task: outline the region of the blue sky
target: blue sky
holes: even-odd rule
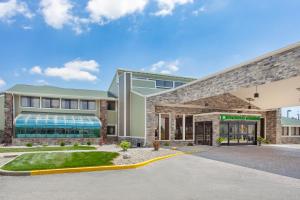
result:
[[[242,0],[123,0],[120,4],[120,0],[35,0],[31,1],[19,0],[0,0],[0,91],[8,88],[17,83],[40,84],[48,84],[57,86],[106,90],[117,68],[126,68],[140,70],[160,72],[186,76],[201,77],[215,72],[300,40],[300,23],[299,0],[279,1],[281,0],[254,0],[250,1]]]

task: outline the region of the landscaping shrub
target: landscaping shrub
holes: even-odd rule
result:
[[[157,151],[159,150],[160,146],[160,142],[156,140],[153,142],[153,144],[154,150]]]
[[[73,143],[75,144],[72,146],[77,147],[80,145],[78,143]]]
[[[61,147],[65,146],[65,142],[62,141],[60,144],[60,146],[63,146]]]
[[[32,147],[33,146],[32,143],[27,143],[26,146],[28,147]]]
[[[218,137],[216,140],[217,145],[220,146],[223,141],[225,141],[225,138],[221,137]]]
[[[194,146],[194,144],[190,142],[186,145],[189,146]]]
[[[164,145],[165,146],[170,146],[170,143],[169,142],[165,142]]]
[[[131,147],[131,143],[125,140],[121,142],[120,145],[120,147],[124,150],[122,151],[126,151]]]
[[[90,140],[89,142],[88,140],[87,145],[89,145],[90,147],[91,143]]]

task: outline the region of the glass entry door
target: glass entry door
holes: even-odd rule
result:
[[[195,122],[195,143],[201,145],[212,145],[212,122],[208,121],[206,122]]]

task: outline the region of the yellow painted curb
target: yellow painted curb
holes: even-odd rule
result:
[[[177,154],[172,154],[164,156],[159,157],[142,162],[134,164],[126,165],[122,165],[102,166],[87,167],[69,168],[56,169],[42,170],[36,170],[30,171],[30,174],[33,175],[40,175],[55,174],[68,173],[87,172],[97,171],[116,170],[121,170],[138,168],[149,164],[153,162],[169,158],[179,155],[183,155],[185,153],[175,153]]]

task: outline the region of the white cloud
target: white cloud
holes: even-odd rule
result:
[[[159,16],[163,16],[172,15],[173,11],[177,5],[182,5],[190,3],[193,3],[193,0],[155,0],[157,1],[159,10],[158,11],[154,13],[154,15]]]
[[[35,74],[42,74],[42,70],[40,66],[35,66],[30,69],[30,73]]]
[[[201,7],[197,9],[192,12],[193,15],[198,16],[199,14],[207,11],[207,8],[205,6],[201,6]]]
[[[6,82],[2,79],[0,77],[0,87],[2,87],[6,85]]]
[[[32,26],[23,25],[22,28],[25,30],[31,30],[32,28]]]
[[[36,82],[41,85],[49,85],[49,84],[46,80],[40,79],[42,80],[37,80]]]
[[[158,62],[153,64],[151,67],[150,71],[155,72],[157,72],[167,74],[171,74],[177,72],[179,69],[179,62],[180,64],[179,60],[175,60],[173,61],[158,61]]]
[[[0,2],[0,20],[8,22],[10,22],[14,16],[15,17],[17,15],[22,15],[27,18],[32,18],[34,15],[29,9],[27,4],[25,2],[21,1],[13,0],[8,0],[10,1]]]
[[[41,11],[45,21],[48,25],[56,29],[62,29],[65,24],[69,24],[72,20],[73,17],[71,13],[71,8],[72,10],[73,6],[69,0],[41,0],[40,5]]]
[[[98,23],[102,24],[108,21],[115,20],[130,14],[138,13],[143,11],[149,0],[121,0],[123,1],[117,0],[89,0],[86,9],[89,12],[92,22]]]
[[[98,72],[99,70],[99,65],[96,61],[92,60],[87,61],[81,60],[73,60],[75,61],[71,61],[64,64],[64,67],[48,67],[48,68],[44,70],[44,75],[52,77],[58,77],[62,79],[67,81],[72,80],[89,81],[93,81],[97,80],[97,76],[91,73],[94,72]]]

